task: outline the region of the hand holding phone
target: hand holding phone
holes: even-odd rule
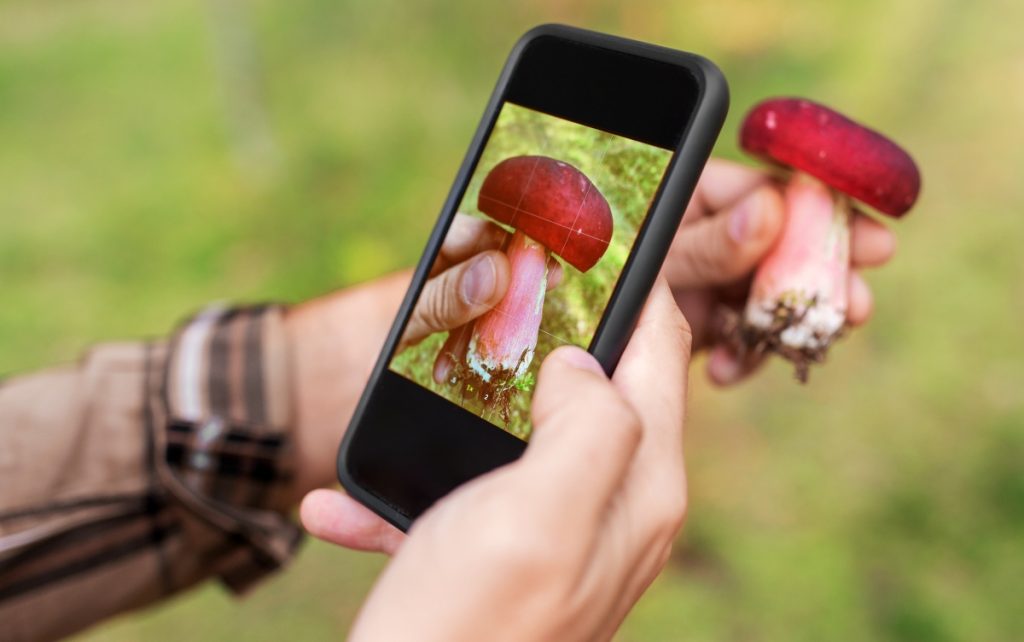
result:
[[[338,460],[339,477],[351,495],[403,530],[427,508],[460,484],[520,457],[531,434],[530,404],[543,357],[562,345],[587,347],[607,373],[613,371],[667,252],[684,209],[724,118],[727,90],[716,67],[697,56],[566,27],[548,26],[531,31],[516,46],[489,104],[346,436]],[[478,232],[467,245],[463,230],[465,216],[475,217]]]
[[[466,484],[440,501],[419,520],[407,540],[396,529],[380,533],[395,556],[375,586],[351,632],[353,639],[515,639],[610,639],[629,610],[665,564],[672,541],[681,526],[686,506],[682,437],[690,345],[689,331],[664,281],[656,285],[611,381],[597,361],[578,348],[561,348],[550,355],[541,368],[533,406],[535,435],[521,460]],[[322,490],[313,492],[303,504],[302,517],[307,529],[320,538],[347,546],[351,500],[336,491]],[[602,436],[593,438],[598,425]]]

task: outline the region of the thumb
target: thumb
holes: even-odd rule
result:
[[[490,250],[452,267],[427,281],[411,316],[402,341],[404,345],[415,344],[431,334],[450,330],[470,322],[492,308],[501,300],[507,289],[510,277],[510,270],[507,257],[498,250]]]
[[[554,514],[594,519],[598,516],[612,495],[620,486],[640,441],[641,429],[638,415],[610,381],[594,357],[580,348],[566,346],[554,350],[542,363],[531,410],[534,432],[522,462],[524,492],[537,491],[530,494],[536,510],[550,509]]]
[[[735,281],[749,274],[772,247],[781,232],[784,220],[784,208],[781,196],[774,186],[767,185],[756,189],[732,207],[689,225],[682,226],[674,241],[665,265],[665,275],[674,289],[720,285]]]

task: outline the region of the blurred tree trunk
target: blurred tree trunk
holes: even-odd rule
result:
[[[268,113],[263,73],[256,39],[245,0],[206,0],[211,29],[211,34],[225,119],[234,159],[242,174],[255,178],[265,178],[276,171],[279,165],[279,152]]]

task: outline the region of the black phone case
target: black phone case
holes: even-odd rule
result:
[[[589,348],[607,373],[613,372],[623,352],[649,293],[659,272],[703,168],[709,157],[725,119],[729,99],[727,83],[719,69],[708,60],[700,56],[650,44],[563,25],[549,24],[533,28],[519,39],[505,64],[441,212],[453,212],[486,141],[515,67],[524,49],[536,38],[551,36],[685,67],[694,75],[700,89],[695,112],[676,149],[674,159],[667,169],[660,192],[656,196]],[[348,494],[403,531],[409,528],[413,520],[357,482],[346,468],[347,453],[364,413],[371,391],[379,380],[426,278],[447,229],[447,216],[439,216],[410,285],[340,447],[337,462],[338,478]],[[439,397],[438,403],[448,403]]]

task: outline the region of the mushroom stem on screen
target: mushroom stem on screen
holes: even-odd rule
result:
[[[545,247],[518,231],[512,237],[506,250],[510,265],[510,285],[501,301],[489,312],[479,319],[475,325],[467,354],[467,365],[485,382],[490,382],[495,374],[504,373],[513,378],[523,375],[531,362],[537,342],[547,284],[547,271],[548,253]]]

